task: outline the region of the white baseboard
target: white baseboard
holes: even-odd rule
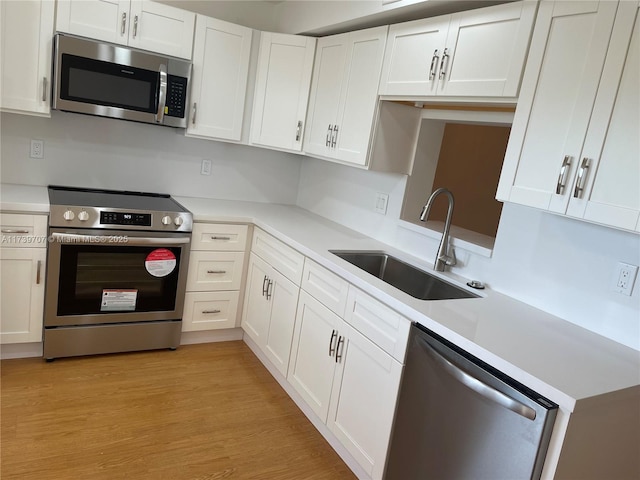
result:
[[[28,343],[6,344],[0,346],[0,359],[28,358],[33,357],[42,357],[43,353],[43,342],[35,342],[33,343]]]
[[[235,328],[231,329],[213,330],[206,331],[186,332],[182,332],[180,344],[183,345],[228,341],[241,340],[243,337],[243,332],[241,328]]]

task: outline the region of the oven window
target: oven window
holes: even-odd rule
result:
[[[175,257],[175,269],[160,272],[160,276],[153,276],[147,269],[147,260],[152,252],[157,251],[158,247],[120,246],[62,245],[61,252],[58,303],[58,315],[77,315],[122,312],[141,312],[174,311],[180,264],[180,247],[168,247],[162,250],[169,250]]]
[[[65,54],[62,54],[61,86],[61,98],[65,100],[115,107],[144,112],[153,113],[157,110],[156,103],[156,93],[160,73],[152,71]]]

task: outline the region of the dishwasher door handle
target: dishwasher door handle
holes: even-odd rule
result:
[[[488,385],[463,370],[451,362],[434,349],[430,344],[423,339],[419,338],[421,344],[432,358],[448,373],[461,383],[482,396],[522,416],[531,420],[535,420],[536,416],[536,411],[530,407],[516,400]]]

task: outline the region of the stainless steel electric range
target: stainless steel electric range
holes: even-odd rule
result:
[[[176,349],[180,342],[182,313],[184,302],[192,225],[192,214],[167,194],[102,190],[49,186],[50,207],[44,326],[44,359],[165,348]]]

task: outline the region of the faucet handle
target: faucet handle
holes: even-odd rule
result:
[[[447,266],[454,266],[457,264],[457,260],[455,252],[456,251],[452,248],[449,249],[451,255],[443,255],[439,257],[439,261],[440,260],[444,261]]]

